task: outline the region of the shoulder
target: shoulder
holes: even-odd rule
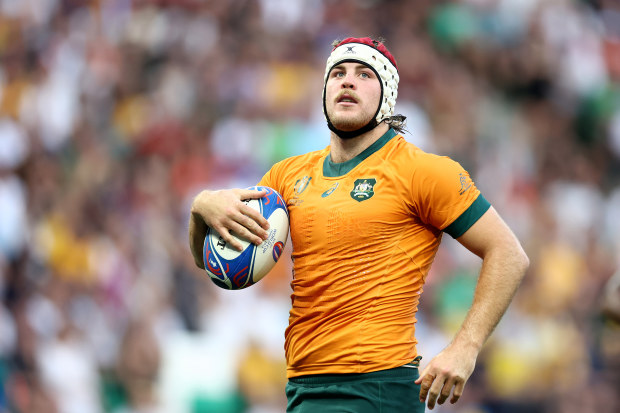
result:
[[[329,152],[329,147],[321,150],[315,151],[300,155],[293,156],[280,161],[273,165],[272,170],[280,171],[285,170],[296,169],[294,170],[302,169],[306,167],[311,167],[315,166],[318,162],[325,158]]]
[[[399,134],[394,138],[386,155],[386,158],[414,174],[419,178],[450,174],[450,172],[458,171],[457,174],[464,171],[459,163],[447,156],[426,152],[415,145],[405,140],[403,136]]]
[[[312,175],[313,171],[318,167],[322,167],[322,164],[325,158],[329,153],[329,147],[318,151],[311,152],[287,158],[276,163],[268,171],[265,176],[272,185],[280,185],[301,174],[306,175]]]

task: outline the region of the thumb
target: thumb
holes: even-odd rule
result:
[[[421,383],[425,376],[427,374],[430,367],[430,365],[427,365],[421,373],[419,377],[414,383],[417,384],[421,384]]]

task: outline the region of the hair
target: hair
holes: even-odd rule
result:
[[[406,116],[400,114],[396,114],[384,119],[384,122],[399,133],[402,134],[410,132],[406,128]]]
[[[386,40],[382,37],[375,37],[377,38],[371,37],[373,43],[375,47],[378,47],[380,43],[381,44],[385,44],[386,42]],[[334,48],[338,46],[344,39],[335,39],[331,44],[332,47]]]
[[[403,134],[406,132],[410,132],[406,128],[406,116],[400,114],[396,114],[391,116],[384,119],[383,121],[388,125],[399,133]],[[380,43],[385,45],[386,41],[384,37],[371,37],[374,44],[377,48]],[[331,44],[332,48],[336,48],[344,39],[335,39]]]

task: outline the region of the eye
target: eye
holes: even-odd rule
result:
[[[359,75],[363,78],[368,79],[371,77],[369,73],[365,72],[363,72]]]
[[[344,73],[341,71],[334,71],[333,73],[332,71],[332,76],[336,78],[340,78],[344,77]]]

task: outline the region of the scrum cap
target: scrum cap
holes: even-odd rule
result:
[[[371,68],[380,80],[382,92],[381,101],[374,118],[374,122],[371,122],[372,126],[363,132],[371,129],[383,120],[393,115],[397,94],[399,79],[398,71],[396,62],[393,56],[383,44],[368,37],[360,38],[349,37],[336,45],[327,60],[324,78],[323,103],[325,115],[332,130],[332,126],[327,114],[325,104],[325,87],[329,74],[335,65],[346,62],[356,62],[361,63]]]

